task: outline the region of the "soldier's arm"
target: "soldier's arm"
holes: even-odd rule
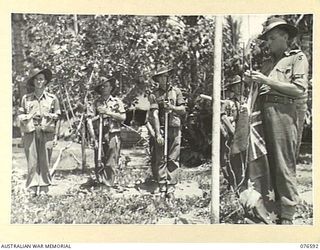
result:
[[[123,122],[125,120],[126,116],[126,114],[124,113],[120,113],[109,111],[104,114],[120,122]]]
[[[152,112],[153,122],[155,133],[156,136],[160,135],[160,126],[159,115],[159,111],[158,109],[154,109],[150,112]]]
[[[146,124],[146,126],[149,132],[152,137],[155,137],[155,132],[150,122],[148,121]]]
[[[26,95],[24,95],[21,101],[21,106],[18,110],[18,121],[23,121],[28,120],[32,118],[32,114],[30,114],[30,111],[29,113],[26,107],[26,101],[27,103],[26,98],[27,98]]]
[[[265,84],[269,86],[273,89],[286,95],[292,96],[294,97],[298,97],[304,93],[305,91],[305,89],[298,85],[293,84],[290,82],[283,82],[271,79],[268,77],[259,72],[255,71],[252,71],[252,78],[254,81],[258,81],[260,83]]]
[[[178,88],[175,89],[177,96],[176,105],[167,104],[171,107],[168,108],[172,110],[172,111],[178,115],[184,115],[186,112],[185,103],[181,90]]]
[[[264,75],[260,72],[254,71],[252,73],[252,79],[267,85],[276,90],[284,94],[289,96],[298,97],[303,94],[307,90],[308,64],[307,58],[302,54],[296,56],[293,66],[292,73],[292,78],[291,82],[281,82],[270,78]]]
[[[107,110],[106,115],[111,117],[121,123],[125,121],[126,117],[125,108],[124,109],[124,104],[119,98],[116,103],[117,107],[115,111],[108,109],[108,112]]]
[[[153,120],[155,136],[156,139],[158,144],[162,145],[164,144],[164,140],[161,134],[160,129],[159,111],[158,109],[155,109],[151,110],[151,111],[153,118]]]
[[[172,111],[179,115],[184,115],[186,113],[186,109],[184,104],[182,104],[178,106],[173,106],[172,109]]]
[[[152,135],[153,136],[156,138],[158,144],[162,145],[164,143],[163,139],[161,135],[160,129],[159,110],[159,106],[156,100],[156,98],[154,94],[150,94],[149,98],[150,106],[150,120],[149,118],[150,123],[149,125],[153,132]]]

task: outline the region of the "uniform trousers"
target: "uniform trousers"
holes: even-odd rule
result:
[[[102,153],[101,164],[99,164],[98,159],[98,149],[95,149],[95,172],[98,182],[102,183],[110,187],[114,186],[118,168],[120,156],[121,143],[120,132],[109,133],[105,134],[105,139],[102,144]]]
[[[270,167],[271,178],[276,196],[276,200],[281,218],[292,220],[295,212],[295,207],[299,201],[296,176],[296,163],[302,135],[304,118],[307,108],[306,102],[302,100],[289,103],[263,102],[262,104],[263,126],[266,144],[268,160]]]
[[[50,132],[46,132],[40,129],[40,127],[36,127],[35,131],[29,133],[25,133],[23,138],[24,144],[24,148],[27,160],[28,166],[28,172],[26,186],[27,188],[34,189],[38,187],[45,189],[51,184],[51,178],[49,170],[50,161],[52,153],[52,142],[54,138],[54,133]]]
[[[180,155],[181,139],[181,127],[168,127],[168,159],[165,163],[164,154],[164,145],[161,145],[156,142],[155,138],[150,137],[151,151],[151,164],[153,176],[157,181],[159,183],[159,187],[161,192],[174,192],[176,183],[177,184]]]

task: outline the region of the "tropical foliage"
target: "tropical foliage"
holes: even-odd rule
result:
[[[54,73],[53,82],[50,86],[52,92],[57,94],[61,102],[64,117],[76,116],[79,107],[83,107],[85,96],[90,101],[94,97],[87,93],[89,85],[97,83],[101,77],[113,77],[117,79],[119,93],[124,99],[139,82],[145,83],[138,85],[144,88],[151,88],[155,85],[150,78],[151,74],[162,65],[172,66],[175,70],[174,84],[182,89],[188,104],[188,114],[193,113],[197,120],[197,127],[191,127],[186,120],[184,132],[190,134],[187,144],[191,145],[194,140],[198,141],[199,137],[192,137],[190,129],[200,128],[202,134],[207,134],[211,132],[210,121],[211,111],[195,109],[196,104],[202,105],[202,101],[197,97],[202,93],[208,93],[212,92],[213,66],[212,58],[214,21],[212,17],[194,16],[153,16],[79,15],[53,15],[13,14],[12,19],[13,30],[17,31],[13,39],[13,113],[15,114],[21,98],[28,90],[25,84],[30,69],[34,67],[49,67]],[[201,144],[206,148],[198,148],[199,153],[207,150],[209,141],[204,138]],[[204,152],[205,158],[209,158],[210,154]],[[132,105],[129,98],[128,106]]]

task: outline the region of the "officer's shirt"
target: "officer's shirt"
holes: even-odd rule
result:
[[[38,99],[34,92],[23,96],[21,104],[21,108],[19,110],[21,114],[34,114],[42,117],[39,121],[32,118],[28,120],[21,121],[20,126],[21,130],[26,133],[34,131],[36,127],[41,127],[41,130],[48,132],[55,132],[55,120],[49,117],[43,117],[43,114],[49,113],[54,114],[60,115],[61,113],[58,99],[55,95],[44,91],[40,98]]]
[[[90,113],[88,114],[93,113],[94,116],[99,115],[98,111],[97,113],[97,108],[101,106],[105,107],[111,111],[112,112],[120,114],[124,114],[125,112],[124,105],[122,101],[117,97],[110,96],[106,101],[102,98],[97,99],[94,103],[94,104],[92,112],[88,112]],[[103,120],[103,125],[105,129],[109,132],[113,133],[114,132],[120,132],[121,127],[121,123],[117,120],[110,117],[105,117]],[[95,128],[98,128],[98,123],[95,123]],[[99,120],[100,119],[96,120],[99,121]]]
[[[304,53],[300,50],[289,50],[284,53],[283,57],[279,61],[275,63],[273,59],[271,58],[265,61],[261,68],[261,72],[276,81],[283,82],[291,83],[296,85],[304,90],[304,93],[300,96],[298,98],[303,98],[307,97],[308,83],[308,61]],[[273,89],[268,86],[263,87],[268,89],[260,93],[261,95],[266,94],[270,94],[282,96],[286,96],[291,98],[295,98],[297,97],[292,97],[284,94]]]
[[[165,110],[164,109],[164,103],[166,99],[166,93],[162,89],[158,89],[151,94],[150,93],[149,99],[150,105],[150,109],[157,109],[159,110],[159,114],[160,126],[164,125]],[[184,105],[185,103],[182,93],[180,89],[176,87],[170,87],[168,91],[168,100],[172,105],[177,106]],[[181,126],[181,120],[179,116],[173,112],[169,113],[169,121],[168,123],[170,127],[177,127]]]

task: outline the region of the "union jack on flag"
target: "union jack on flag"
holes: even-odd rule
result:
[[[248,161],[250,162],[255,160],[261,157],[262,156],[267,154],[266,146],[264,138],[261,110],[258,110],[251,113],[250,122],[249,142],[248,153]]]

